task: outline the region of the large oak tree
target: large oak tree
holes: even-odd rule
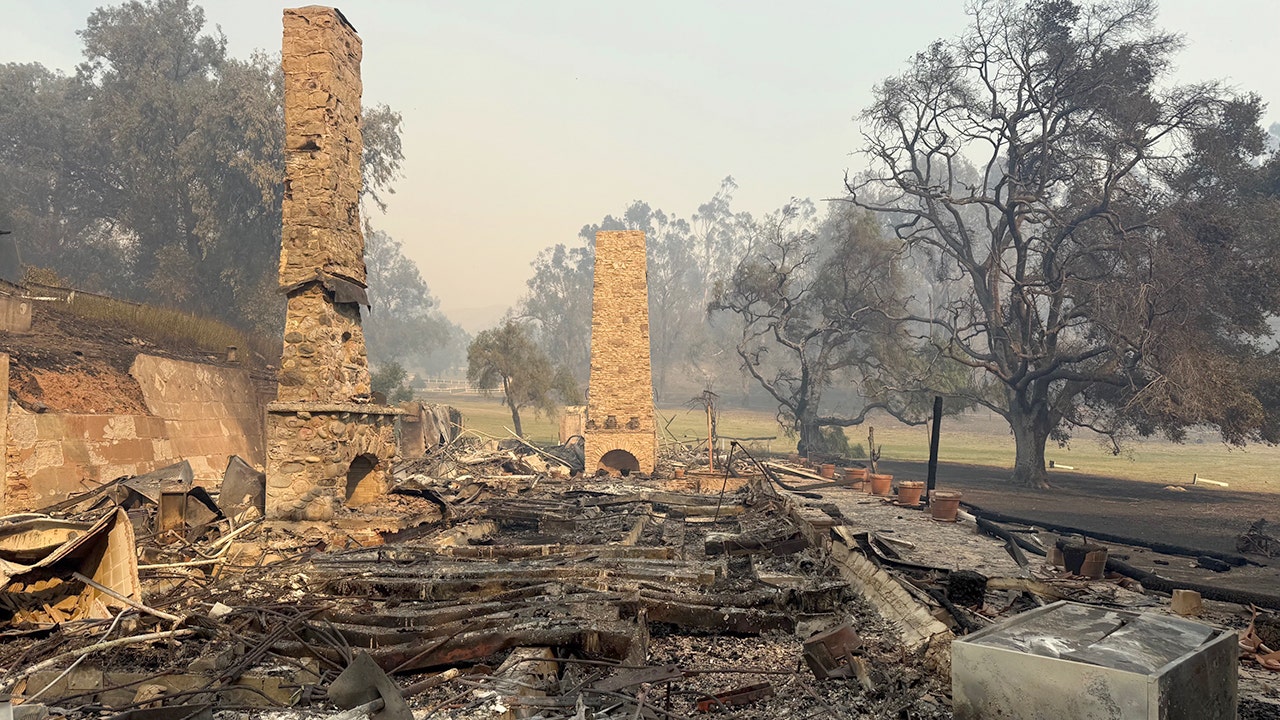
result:
[[[1176,86],[1167,76],[1181,39],[1158,29],[1151,0],[1115,0],[1086,4],[1063,0],[985,0],[970,7],[971,26],[957,38],[937,42],[914,58],[906,71],[881,83],[863,116],[869,171],[847,181],[850,201],[887,217],[907,245],[930,252],[947,302],[910,318],[926,325],[940,350],[974,369],[975,382],[963,395],[1005,417],[1016,441],[1015,482],[1046,486],[1044,450],[1050,436],[1063,441],[1076,428],[1091,428],[1112,437],[1163,432],[1176,440],[1192,424],[1216,425],[1228,441],[1275,440],[1275,354],[1266,350],[1267,318],[1280,309],[1276,283],[1275,200],[1267,195],[1252,161],[1263,149],[1259,102],[1212,83]]]

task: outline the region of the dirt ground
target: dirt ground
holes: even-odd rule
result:
[[[1227,488],[1185,485],[1186,491],[1167,490],[1163,485],[1068,472],[1052,475],[1053,488],[1045,491],[1010,486],[1007,469],[939,463],[937,488],[962,491],[963,502],[1014,517],[1075,528],[1085,532],[1102,533],[1236,555],[1236,538],[1261,517],[1280,524],[1280,502],[1275,494],[1239,492]],[[1231,588],[1275,593],[1280,591],[1280,563],[1258,556],[1252,558],[1266,567],[1235,568],[1222,574],[1192,567],[1190,559],[1181,566],[1166,565],[1143,568],[1169,578],[1194,580]],[[910,462],[882,462],[881,467],[899,479],[926,479],[927,464]]]
[[[10,355],[9,389],[16,401],[28,411],[97,414],[147,414],[141,391],[129,370],[138,353],[143,353],[181,360],[220,364],[220,358],[193,349],[162,344],[153,338],[122,336],[119,329],[62,312],[55,305],[36,303],[33,308],[32,327],[28,333],[0,332],[0,351]],[[253,376],[256,382],[274,385],[274,376],[258,370]]]

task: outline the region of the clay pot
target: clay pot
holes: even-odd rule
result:
[[[1065,569],[1073,574],[1095,579],[1101,579],[1105,572],[1105,568],[1108,552],[1105,546],[1083,543],[1068,542],[1062,546],[1062,551]]]
[[[872,495],[887,496],[891,494],[893,476],[890,474],[869,474],[870,485]]]
[[[685,468],[675,468],[673,471],[673,479],[681,479],[685,477]]]
[[[935,520],[946,522],[955,522],[962,494],[958,491],[935,490],[932,495],[930,503],[931,516]]]
[[[866,481],[868,471],[864,468],[850,467],[844,468],[844,476],[846,481]]]
[[[1102,579],[1105,575],[1107,562],[1109,553],[1106,547],[1100,547],[1099,549],[1091,551],[1087,553],[1081,565],[1080,574],[1091,579]]]
[[[1048,562],[1056,568],[1064,568],[1064,560],[1063,553],[1061,548],[1064,541],[1060,539],[1048,549]]]
[[[899,505],[915,507],[919,505],[926,484],[922,481],[900,481],[898,489],[897,501]]]
[[[835,475],[835,464],[821,464],[819,472],[820,476],[827,479],[834,479]]]

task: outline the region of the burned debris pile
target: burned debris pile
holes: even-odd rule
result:
[[[821,713],[826,708],[860,708],[871,715],[911,708],[911,717],[947,717],[939,678],[921,669],[904,669],[898,635],[865,605],[789,502],[758,480],[732,492],[697,494],[649,479],[553,477],[540,454],[457,444],[397,469],[395,488],[381,503],[327,523],[264,521],[253,504],[234,515],[218,510],[212,517],[185,514],[179,526],[165,513],[163,499],[181,489],[181,472],[169,472],[157,501],[104,491],[57,510],[75,519],[38,518],[45,530],[97,515],[96,524],[73,532],[85,547],[106,548],[103,528],[118,527],[134,534],[126,558],[142,559],[121,582],[89,584],[97,569],[84,560],[103,553],[74,551],[11,579],[0,600],[8,608],[0,651],[4,688],[20,713],[80,715],[170,706],[180,715],[212,710],[292,707],[302,713],[332,713],[343,696],[338,678],[355,667],[405,698],[409,709],[439,717],[676,717],[734,707],[736,716]],[[69,613],[72,603],[49,604],[29,589],[39,569],[93,612]],[[412,524],[386,523],[384,512],[414,519]],[[386,528],[373,535],[350,531],[360,524]],[[79,594],[98,584],[106,588],[88,602]]]

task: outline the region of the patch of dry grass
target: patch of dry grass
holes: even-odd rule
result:
[[[88,293],[75,293],[63,307],[70,313],[85,319],[103,323],[164,346],[182,346],[201,352],[223,354],[229,346],[236,346],[243,353],[253,352],[263,357],[273,357],[280,352],[269,340],[253,336],[219,320],[163,307],[139,304]]]
[[[1052,469],[1050,474],[1074,472],[1165,484],[1190,484],[1193,474],[1229,484],[1232,490],[1280,493],[1280,448],[1267,446],[1228,447],[1207,432],[1193,433],[1187,443],[1179,444],[1157,438],[1134,442],[1120,455],[1113,454],[1096,436],[1080,436],[1063,448],[1050,443],[1046,457],[1075,470]],[[940,454],[941,461],[990,467],[993,475],[1006,475],[1014,462],[1014,442],[1006,424],[995,414],[985,413],[944,418]],[[884,416],[862,426],[845,429],[850,444],[867,444],[867,428],[873,427],[885,460],[925,461],[928,457],[929,432],[927,426],[907,426]],[[453,395],[431,395],[423,400],[453,405],[463,412],[469,426],[501,438],[509,435],[502,427],[511,427],[510,415],[497,394],[491,398]],[[770,448],[777,453],[794,449],[794,439],[786,437],[776,423],[772,411],[727,409],[721,411],[718,433],[730,437],[776,436]],[[677,439],[695,441],[706,436],[706,419],[701,410],[677,407],[660,409],[660,438],[672,437],[662,429],[668,426]],[[521,416],[527,435],[536,442],[556,443],[558,418],[529,417]]]

